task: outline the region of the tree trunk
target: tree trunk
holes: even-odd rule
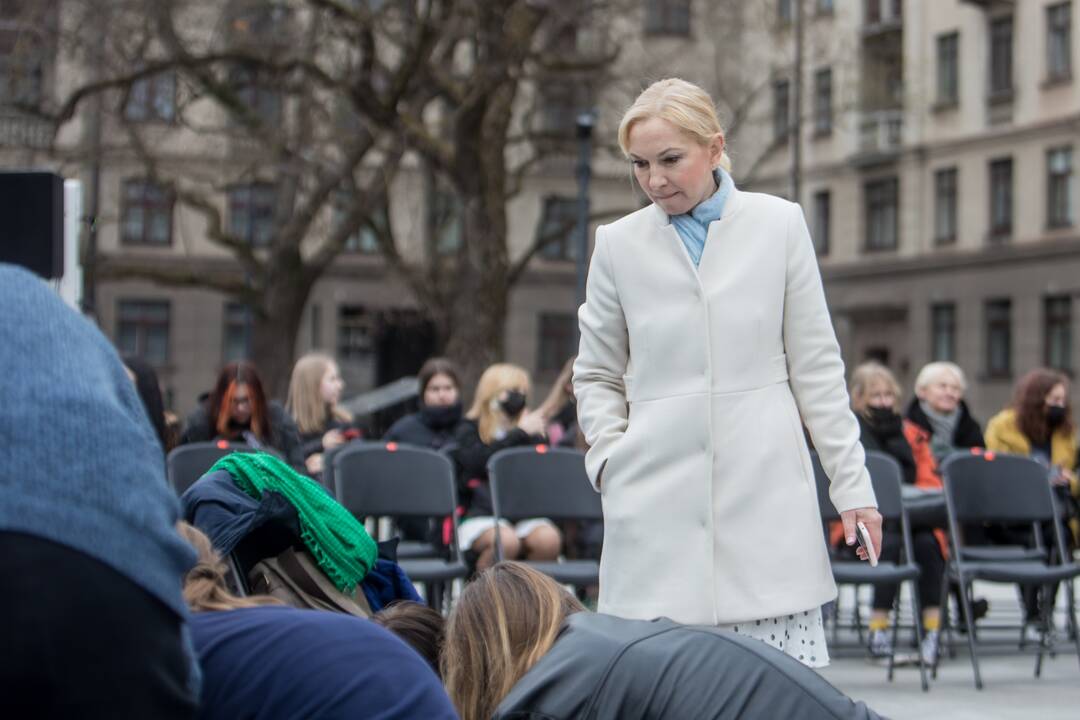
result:
[[[261,290],[258,307],[254,308],[251,344],[251,359],[259,370],[268,399],[285,400],[296,353],[296,341],[305,306],[313,285],[313,280],[298,261],[298,258],[275,258],[268,263],[264,285]]]

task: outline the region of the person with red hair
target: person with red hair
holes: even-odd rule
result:
[[[221,370],[214,388],[205,402],[188,418],[180,443],[213,441],[218,439],[241,443],[277,453],[291,465],[303,471],[304,463],[298,430],[294,422],[280,404],[267,400],[258,371],[251,362],[242,361],[228,364]]]
[[[1080,482],[1075,471],[1077,460],[1077,445],[1069,393],[1068,379],[1061,372],[1039,367],[1027,373],[1017,383],[1011,405],[990,419],[985,435],[987,450],[1028,456],[1047,466],[1050,480],[1060,500],[1067,501],[1080,495]],[[1057,589],[1057,584],[1046,588],[1029,585],[1021,586],[1026,613],[1025,636],[1033,640],[1038,639],[1039,608],[1041,603],[1053,604]],[[1027,529],[998,527],[986,529],[990,541],[1008,544],[1031,544],[1033,539]],[[1074,537],[1070,545],[1075,546],[1076,522],[1074,518],[1071,523]],[[1044,537],[1054,537],[1048,526],[1044,531]]]

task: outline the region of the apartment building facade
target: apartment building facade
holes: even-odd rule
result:
[[[729,131],[735,178],[745,188],[791,196],[795,130],[799,130],[799,197],[818,249],[828,297],[848,367],[873,357],[891,366],[909,390],[919,367],[933,359],[953,359],[968,371],[974,409],[984,420],[1007,400],[1013,382],[1027,369],[1044,364],[1072,372],[1078,318],[1073,306],[1080,284],[1075,146],[1080,142],[1080,54],[1073,36],[1079,12],[1075,0],[1001,2],[893,0],[802,0],[802,82],[794,83],[797,0],[641,0],[631,13],[612,19],[622,44],[614,80],[601,88],[545,83],[536,99],[547,127],[571,131],[576,113],[587,104],[599,108],[591,194],[594,213],[630,211],[642,204],[625,164],[610,147],[622,109],[645,82],[674,74],[700,83],[716,96]],[[205,239],[203,222],[156,191],[105,116],[100,137],[114,150],[95,168],[84,159],[94,119],[86,112],[66,126],[51,154],[44,127],[16,111],[0,111],[0,167],[53,166],[98,188],[97,243],[106,263],[197,261],[202,272],[215,273],[235,261]],[[432,348],[432,333],[403,284],[390,272],[371,237],[360,233],[316,285],[305,308],[296,350],[322,349],[337,355],[353,391],[363,391],[411,372]],[[126,279],[97,284],[97,320],[122,351],[141,355],[158,366],[170,404],[181,413],[191,409],[222,363],[248,354],[250,325],[242,306],[220,293]],[[574,242],[569,234],[543,248],[512,292],[506,332],[506,358],[531,370],[541,390],[552,380],[575,345]],[[539,163],[508,208],[511,255],[522,251],[542,231],[573,216],[576,185],[571,154]],[[257,242],[274,213],[270,189],[255,184],[231,189],[218,198],[231,229]],[[177,111],[177,88],[166,79],[142,83],[128,98],[124,113],[166,126]],[[419,173],[404,172],[402,194],[416,200],[395,209],[397,226],[422,245],[427,204],[444,201],[423,191]],[[22,92],[60,95],[75,82],[77,71],[46,51]],[[223,161],[217,148],[180,137],[172,154],[175,162],[209,166]],[[459,240],[451,221],[436,245],[452,249]],[[591,43],[589,28],[576,28],[576,43]],[[251,98],[273,112],[273,97]]]

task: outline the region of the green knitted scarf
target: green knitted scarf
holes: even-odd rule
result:
[[[267,453],[232,453],[219,460],[210,470],[226,470],[239,488],[256,499],[260,499],[263,492],[270,491],[283,495],[297,510],[301,532],[301,539],[328,577],[338,589],[350,595],[373,566],[377,558],[377,546],[362,524],[313,480],[298,473],[283,461]]]

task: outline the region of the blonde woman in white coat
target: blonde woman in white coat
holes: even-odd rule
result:
[[[697,86],[671,78],[655,83],[641,94],[622,119],[618,138],[651,205],[598,229],[588,279],[586,301],[579,313],[581,341],[573,376],[580,425],[590,446],[586,460],[589,477],[604,498],[605,534],[600,577],[599,611],[630,618],[668,617],[682,623],[721,626],[756,637],[814,667],[828,664],[819,606],[837,596],[822,531],[811,464],[800,421],[807,426],[831,482],[830,497],[842,515],[847,543],[854,544],[856,521],[864,522],[879,550],[881,522],[845,386],[844,372],[809,234],[799,206],[774,196],[738,191],[725,169],[724,137],[711,98]]]

